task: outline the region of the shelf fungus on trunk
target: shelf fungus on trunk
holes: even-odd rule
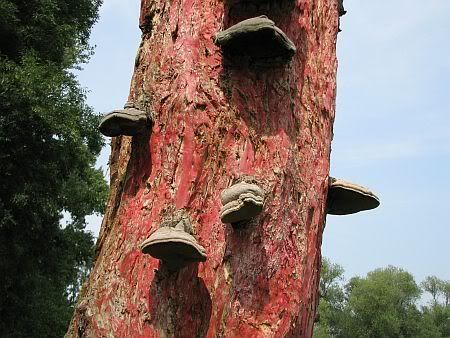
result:
[[[239,65],[246,65],[256,67],[274,67],[282,65],[290,61],[297,49],[294,44],[281,29],[276,26],[273,21],[263,15],[244,20],[227,29],[216,34],[215,39],[215,43],[221,47],[225,59],[229,60],[234,64]]]
[[[124,109],[115,110],[105,115],[101,120],[98,128],[103,135],[110,137],[114,137],[122,135],[129,136],[135,136],[151,126],[151,117],[132,102],[127,102],[124,107]]]
[[[341,16],[345,15],[347,12],[344,7],[343,2],[343,0],[339,0],[338,3],[338,15]]]
[[[148,254],[155,258],[159,259],[168,266],[169,270],[178,270],[186,266],[191,263],[198,262],[202,262],[206,261],[206,255],[205,250],[190,233],[186,231],[186,220],[182,219],[177,222],[175,226],[173,226],[174,224],[163,223],[160,228],[156,231],[146,240],[140,245],[141,250],[144,254]]]
[[[330,177],[329,184],[329,189],[327,199],[327,213],[334,215],[344,215],[356,213],[361,211],[373,209],[380,205],[379,198],[372,192],[366,188],[359,185],[342,180]]]
[[[338,0],[338,16],[339,14],[338,23],[338,32],[341,32],[340,25],[340,17],[346,14],[347,12],[344,7],[343,2],[343,0]]]
[[[264,201],[264,191],[258,185],[245,182],[240,182],[224,190],[221,195],[221,199],[223,207],[220,212],[220,217],[223,223],[230,223],[234,224],[250,220],[262,212]]]

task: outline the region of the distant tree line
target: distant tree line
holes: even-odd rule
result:
[[[91,28],[97,19],[101,0],[0,0],[0,293],[0,337],[62,337],[67,329],[81,282],[89,270],[94,245],[93,236],[84,231],[86,215],[103,212],[108,189],[102,171],[93,166],[104,142],[97,130],[98,118],[85,102],[85,94],[72,71],[93,54],[88,42]],[[61,222],[64,213],[68,221]]]
[[[444,281],[435,276],[429,276],[418,285],[410,273],[400,268],[390,266],[369,272],[366,277],[353,277],[348,282],[344,282],[344,270],[342,266],[331,262],[325,258],[322,263],[320,286],[320,296],[319,309],[316,319],[314,338],[331,337],[450,337],[450,281]],[[424,293],[428,294],[430,301],[425,305],[419,305],[420,296]]]

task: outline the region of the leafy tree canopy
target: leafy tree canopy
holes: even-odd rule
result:
[[[415,282],[413,276],[407,272],[401,269],[390,266],[383,269],[378,269],[368,273],[366,278],[353,277],[346,287],[348,291],[348,329],[352,336],[359,337],[398,337],[413,336],[419,329],[416,325],[420,319],[420,315],[415,305],[421,293],[420,289]]]
[[[345,294],[342,284],[344,277],[344,270],[342,266],[331,262],[326,258],[322,259],[321,276],[319,285],[320,299],[317,320],[317,324],[315,328],[315,337],[327,337],[330,335],[335,336],[341,334],[341,324],[344,320]]]
[[[428,276],[421,284],[422,288],[432,296],[433,301],[433,305],[437,305],[437,300],[439,296],[442,292],[443,290],[444,282],[437,277],[435,276]]]
[[[81,277],[89,267],[93,243],[92,235],[84,231],[86,215],[102,212],[107,192],[107,186],[101,171],[93,167],[103,144],[103,140],[96,130],[98,118],[85,103],[85,94],[69,69],[86,59],[90,52],[88,41],[91,27],[97,19],[100,0],[48,0],[10,1],[0,0],[0,101],[0,212],[0,337],[61,337],[66,330]],[[72,221],[64,227],[60,225],[63,212],[67,212]]]
[[[92,26],[98,18],[98,9],[102,0],[0,0],[0,48],[0,53],[18,62],[21,57],[32,50],[39,59],[66,66],[73,64],[88,50],[88,40]]]
[[[417,284],[411,274],[399,268],[391,266],[374,270],[368,273],[366,277],[353,277],[344,285],[343,278],[344,268],[324,258],[322,265],[320,286],[321,296],[319,307],[319,313],[315,327],[314,337],[320,338],[327,337],[440,337],[450,337],[450,308],[444,290],[448,283],[434,276],[428,277],[421,284],[426,292],[430,293],[433,298],[430,306],[423,306],[419,309],[417,304],[422,291]],[[440,301],[439,295],[443,295]]]

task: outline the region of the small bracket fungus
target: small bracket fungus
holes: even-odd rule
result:
[[[125,109],[115,110],[105,115],[101,120],[98,128],[103,135],[110,137],[115,137],[120,135],[131,136],[139,134],[151,125],[151,119],[144,110],[140,110],[133,102],[127,102],[123,108]]]
[[[338,23],[338,32],[341,32],[340,25],[340,17],[346,14],[347,12],[344,7],[343,2],[343,0],[338,0],[338,16],[339,14]]]
[[[373,209],[379,206],[380,203],[378,198],[374,193],[363,187],[356,184],[337,179],[330,177],[329,184],[329,188],[327,200],[327,213],[335,215],[344,215],[356,213],[361,211]]]
[[[240,182],[223,191],[221,195],[221,199],[223,207],[220,212],[220,217],[223,223],[237,223],[249,220],[255,217],[262,211],[264,202],[264,190],[255,184],[251,184],[244,182]]]
[[[338,15],[341,16],[345,15],[347,11],[345,9],[343,3],[344,0],[339,0],[338,3]]]
[[[159,259],[166,263],[170,270],[178,270],[193,262],[202,262],[206,261],[206,255],[205,250],[192,235],[186,232],[186,220],[182,219],[174,226],[168,225],[163,223],[160,228],[156,231],[146,240],[140,246],[141,250],[144,254],[148,254],[155,258]]]
[[[242,63],[246,61],[250,66],[261,67],[270,67],[279,66],[290,61],[296,51],[295,45],[280,28],[276,27],[273,21],[262,15],[262,16],[251,18],[240,22],[224,31],[217,33],[215,37],[215,43],[222,48],[224,56],[236,64]]]

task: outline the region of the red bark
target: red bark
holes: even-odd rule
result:
[[[315,1],[311,0],[229,3],[212,0],[142,0],[141,27],[144,31],[131,86],[130,99],[137,101],[154,111],[153,129],[140,136],[113,138],[111,161],[111,192],[97,247],[97,258],[89,279],[84,287],[67,336],[111,337],[311,337],[317,303],[321,245],[328,181],[330,148],[335,107],[336,77],[336,60],[335,49],[338,21],[337,0]],[[277,24],[296,45],[297,52],[290,64],[280,68],[256,71],[223,66],[220,49],[212,43],[215,33],[243,19],[265,14]],[[170,273],[155,259],[139,252],[139,246],[161,223],[163,219],[182,208],[191,218],[195,236],[208,255],[206,263],[192,264],[176,273]],[[242,176],[252,176],[267,193],[263,213],[242,230],[220,222],[220,192]]]

